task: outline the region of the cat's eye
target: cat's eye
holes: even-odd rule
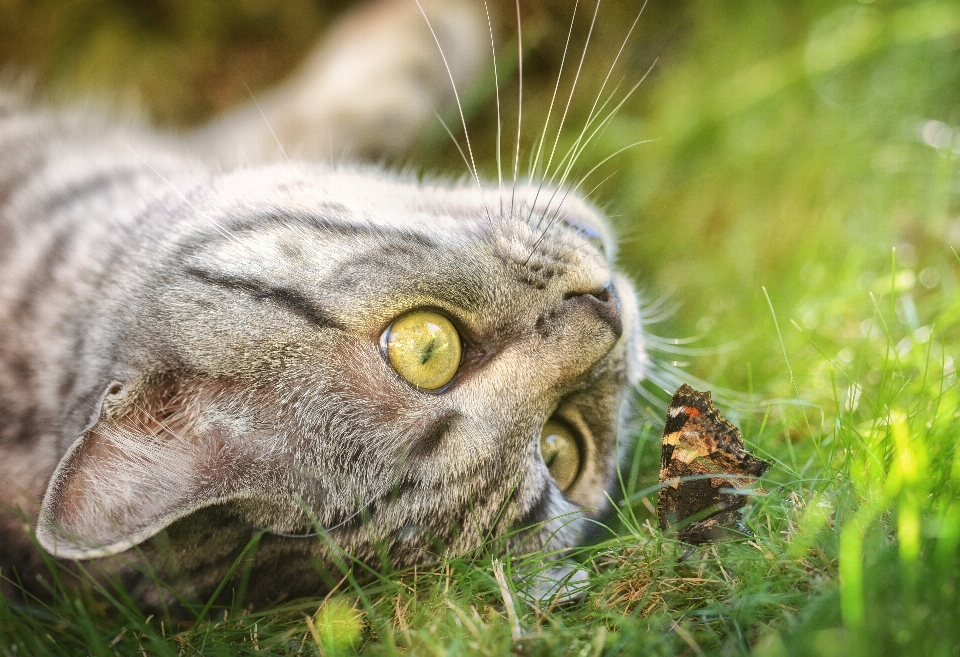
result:
[[[550,473],[560,490],[566,492],[576,480],[581,466],[581,459],[579,442],[575,433],[563,422],[552,419],[546,422],[541,433],[540,447],[541,455]]]
[[[456,373],[461,363],[462,349],[460,335],[450,320],[437,312],[421,310],[409,313],[395,320],[384,334],[383,343],[390,365],[406,381],[415,387],[427,390],[437,390],[448,384]]]

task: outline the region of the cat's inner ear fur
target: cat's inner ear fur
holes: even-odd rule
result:
[[[233,411],[229,387],[221,383],[187,384],[167,379],[149,384],[133,394],[124,394],[120,385],[112,384],[105,393],[97,422],[77,438],[60,462],[43,499],[37,530],[38,542],[56,557],[77,559],[101,557],[119,553],[146,540],[175,521],[200,508],[225,501],[254,497],[263,486],[264,454],[254,433]]]

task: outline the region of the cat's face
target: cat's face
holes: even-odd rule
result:
[[[45,498],[37,536],[57,556],[83,558],[115,555],[214,504],[251,526],[288,534],[310,534],[320,527],[340,546],[362,557],[385,553],[397,566],[428,560],[442,550],[462,553],[514,529],[537,525],[510,541],[527,549],[567,547],[581,539],[588,518],[604,507],[619,448],[617,437],[627,385],[640,377],[644,355],[637,304],[631,284],[612,269],[613,243],[600,214],[573,195],[518,183],[515,190],[399,181],[374,173],[280,165],[223,174],[168,213],[186,219],[145,270],[131,275],[132,318],[113,336],[115,363],[98,418],[63,458]]]

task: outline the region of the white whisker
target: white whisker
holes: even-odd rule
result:
[[[474,177],[470,171],[470,163],[466,154],[451,130],[444,120],[439,114],[435,112],[435,116],[448,135],[460,154],[468,170],[468,174]],[[477,184],[482,196],[482,187],[480,187],[480,181],[475,178]],[[487,212],[489,218],[489,211],[488,213]]]
[[[589,125],[591,119],[595,114],[597,110],[597,104],[602,96],[608,82],[621,58],[626,46],[640,19],[646,6],[648,0],[645,0],[622,42],[616,56],[610,66],[598,92],[596,98],[589,114],[586,125]],[[642,77],[646,78],[646,74]]]
[[[597,16],[598,16],[601,0],[597,0],[585,43],[581,53],[581,57],[577,69],[570,91],[568,95],[567,102],[562,116],[545,170],[545,175],[549,174],[550,167],[554,158],[555,154],[563,129],[575,91],[579,82],[585,60],[592,37],[595,29]],[[551,185],[553,181],[552,174],[549,181]],[[543,185],[541,181],[541,190]]]
[[[546,142],[549,125],[562,78],[574,26],[579,5],[579,0],[576,0],[567,35],[559,68],[543,128],[536,151],[536,156],[530,169],[530,176],[536,175],[536,170],[539,162],[543,147]],[[529,220],[534,210],[538,196],[542,188],[542,177],[537,192],[531,205]],[[564,119],[573,93],[572,87],[564,113]],[[563,125],[562,119],[558,131],[558,138]],[[549,160],[544,170],[549,171]],[[597,6],[599,8],[600,0],[598,0]],[[576,77],[573,85],[576,86]],[[583,59],[581,56],[581,67]],[[595,11],[594,18],[597,16]],[[583,50],[586,51],[586,45]]]
[[[502,159],[502,128],[501,105],[499,89],[499,80],[494,36],[488,2],[484,0],[484,5],[488,26],[493,64],[495,87],[497,119],[496,156],[498,183],[498,195],[500,207],[500,216],[502,219],[503,213],[503,182]]]
[[[517,27],[518,59],[518,105],[517,128],[514,158],[513,169],[513,182],[511,194],[510,215],[512,218],[515,208],[515,198],[519,169],[519,159],[522,123],[523,91],[523,57],[522,34],[522,26],[519,0],[515,0]]]
[[[592,198],[596,192],[602,185],[608,181],[615,175],[619,172],[619,169],[608,175],[599,182],[584,195],[588,198]],[[608,218],[612,218],[612,216],[608,216]]]
[[[292,164],[292,163],[281,142],[272,127],[255,96],[244,79],[243,83],[254,105],[260,114],[266,126],[288,164]]]
[[[429,29],[440,54],[446,70],[454,96],[464,132],[465,139],[469,156],[469,162],[468,167],[477,185],[481,200],[484,206],[489,220],[490,214],[484,199],[483,190],[473,152],[461,99],[447,58],[432,24],[419,0],[414,0],[418,7]]]
[[[559,191],[563,189],[570,172],[579,156],[593,141],[596,136],[616,114],[626,101],[639,87],[649,74],[656,62],[654,62],[641,79],[601,122],[585,141],[582,148],[573,154],[560,181],[556,186],[547,204],[548,211]],[[542,234],[540,240],[549,231],[557,218],[567,196],[572,192],[578,191],[581,185],[600,167],[614,157],[633,147],[659,140],[657,139],[649,139],[632,143],[608,155],[588,171],[586,175],[582,176],[576,184],[572,184],[565,189],[560,201],[557,206],[553,216]]]
[[[233,241],[238,244],[241,243],[230,232],[191,203],[182,192],[178,189],[158,170],[116,134],[111,131],[109,133],[150,169],[185,203],[191,208],[202,218],[209,223],[218,232],[228,239]]]
[[[679,310],[680,304],[672,299],[672,295],[664,294],[654,300],[641,305],[640,312],[644,322],[647,326],[659,323],[675,316]],[[683,344],[683,339],[676,344]],[[655,338],[659,336],[651,336]]]
[[[585,124],[584,131],[568,152],[569,160],[560,181],[557,183],[557,187],[562,187],[579,158],[589,145],[593,143],[598,135],[607,127],[609,123],[647,78],[658,61],[655,60],[640,79],[606,115],[596,126],[591,133],[584,138],[584,134],[597,119],[596,115]],[[640,141],[622,148],[618,153],[639,144],[647,142]],[[600,112],[607,105],[614,95],[613,94],[600,106]],[[651,139],[645,141],[655,141]]]
[[[609,68],[585,123],[574,143],[559,164],[554,173],[550,175],[547,185],[553,187],[553,191],[547,203],[547,208],[536,225],[538,229],[558,194],[563,190],[562,196],[549,222],[534,244],[528,257],[527,261],[553,226],[568,195],[577,190],[590,174],[611,158],[627,149],[644,142],[638,142],[625,147],[605,158],[575,185],[566,186],[566,182],[580,156],[617,113],[648,76],[656,62],[652,64],[641,78],[591,132],[591,128],[615,94],[617,89],[605,100],[601,104],[601,98],[606,87],[646,6],[645,1],[620,45],[615,59]],[[562,170],[562,174],[559,181],[554,185],[557,173]],[[592,21],[587,43],[595,28]],[[580,66],[582,66],[586,51],[585,45]],[[601,1],[598,0],[597,11]]]

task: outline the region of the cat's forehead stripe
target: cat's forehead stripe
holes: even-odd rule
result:
[[[295,313],[316,326],[343,329],[343,325],[298,291],[284,287],[267,285],[226,276],[218,276],[211,272],[189,267],[184,270],[187,275],[208,285],[221,288],[226,290],[248,294],[258,299],[268,299],[272,300],[282,307]]]
[[[419,229],[429,225],[432,230],[462,230],[466,217],[454,216],[442,202],[456,200],[458,195],[423,188],[381,173],[346,171],[319,165],[283,165],[277,164],[258,171],[238,170],[225,175],[217,181],[217,196],[243,213],[269,213],[280,206],[286,212],[310,214],[321,208],[332,209],[330,201],[336,199],[337,210],[331,218],[350,225],[365,225],[372,228]]]
[[[218,194],[246,212],[259,207],[264,215],[279,207],[290,212],[308,215],[327,211],[331,220],[353,226],[461,234],[472,227],[482,233],[528,223],[534,228],[534,240],[542,242],[562,233],[571,234],[589,242],[601,242],[608,257],[613,257],[616,245],[603,215],[581,198],[565,194],[558,196],[532,182],[511,192],[510,207],[514,208],[514,218],[504,221],[500,211],[504,204],[499,189],[442,184],[420,183],[377,172],[359,172],[316,165],[293,167],[277,164],[255,174],[247,170],[238,170],[225,175],[217,182]]]
[[[374,225],[369,222],[353,221],[330,214],[323,213],[320,207],[321,212],[290,211],[270,210],[252,213],[248,212],[238,218],[230,220],[225,226],[229,234],[216,233],[200,241],[192,240],[191,244],[235,241],[236,237],[251,233],[253,239],[257,239],[257,234],[275,228],[306,228],[324,237],[366,237],[393,242],[398,241],[409,241],[428,248],[436,246],[436,241],[421,231],[414,231],[403,227]]]

